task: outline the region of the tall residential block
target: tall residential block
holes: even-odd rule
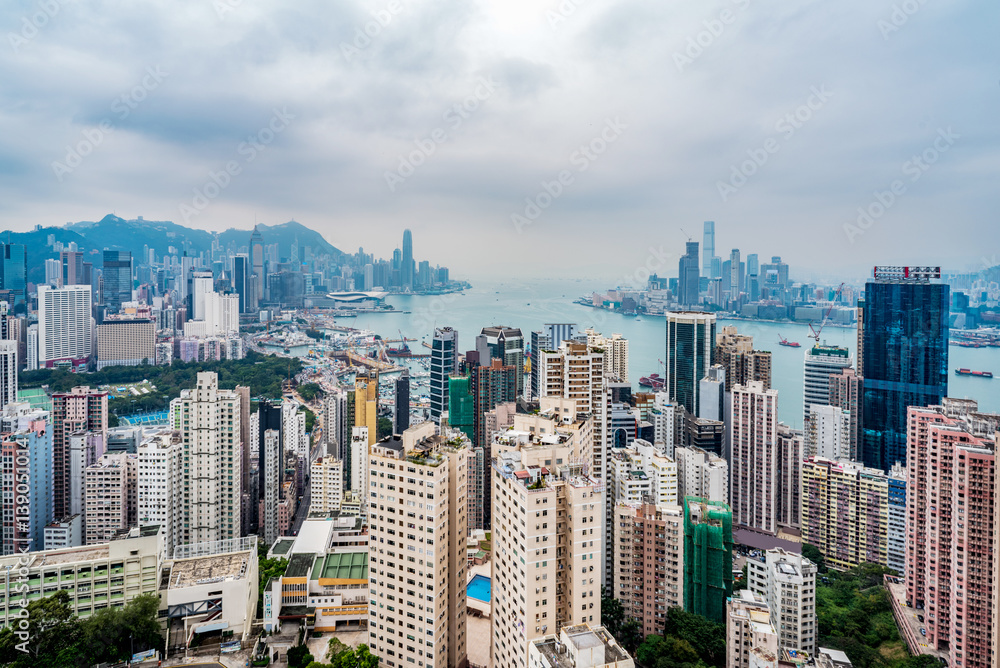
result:
[[[818,632],[816,608],[816,578],[818,570],[816,564],[800,554],[790,553],[780,548],[775,548],[747,560],[747,572],[748,588],[766,601],[775,621],[779,649],[793,651],[804,651],[810,656],[815,656],[818,639]]]
[[[900,464],[894,464],[888,475],[888,501],[889,507],[887,545],[887,565],[896,571],[900,576],[904,576],[906,572],[906,555],[907,537],[906,518],[907,510],[906,506],[908,473],[905,467]]]
[[[716,334],[716,318],[714,314],[701,312],[668,312],[666,316],[665,377],[666,381],[664,390],[670,398],[682,404],[689,413],[697,414],[699,402],[699,381],[707,375],[708,370],[714,363],[714,354]]]
[[[803,425],[808,424],[810,417],[811,406],[815,404],[828,405],[830,394],[830,377],[841,374],[844,369],[851,368],[853,363],[847,348],[834,346],[822,346],[817,344],[807,351],[804,357],[803,388],[804,401],[803,408]]]
[[[117,533],[129,527],[129,492],[130,478],[134,478],[137,456],[124,453],[105,454],[94,464],[85,469],[85,498],[84,503],[85,517],[85,544],[90,545],[111,541]]]
[[[39,367],[51,367],[57,363],[65,363],[77,368],[85,367],[93,351],[93,322],[91,314],[92,295],[90,285],[68,285],[59,289],[43,285],[38,287],[38,353],[37,362]]]
[[[615,333],[609,338],[597,333],[593,328],[585,330],[588,345],[602,350],[604,354],[605,364],[604,362],[605,375],[613,377],[622,382],[629,382],[629,341],[619,333]]]
[[[691,496],[684,498],[683,503],[685,520],[683,557],[684,561],[684,579],[683,590],[685,610],[708,618],[718,623],[724,623],[726,616],[726,603],[733,593],[732,559],[733,543],[733,533],[732,514],[727,504]]]
[[[393,409],[393,433],[400,434],[410,427],[410,380],[409,371],[404,369],[400,375],[394,380],[393,387],[393,394],[394,398]]]
[[[259,515],[259,532],[265,544],[269,546],[273,545],[279,536],[279,499],[283,476],[283,470],[279,469],[280,457],[282,450],[282,433],[277,430],[269,429],[264,432],[260,443],[259,466],[263,474],[263,485],[260,490]]]
[[[105,440],[108,422],[108,391],[93,390],[88,387],[75,387],[70,392],[52,394],[53,410],[52,414],[53,436],[53,478],[52,489],[54,518],[62,519],[83,509],[71,510],[72,496],[71,491],[73,475],[70,439],[73,435],[83,433],[97,434],[102,444]],[[82,480],[83,472],[81,465],[77,472],[77,481]]]
[[[887,564],[888,506],[888,479],[882,471],[864,467],[856,463],[809,456],[802,463],[802,502],[801,519],[802,541],[815,547],[822,553],[827,564],[834,569],[846,570],[863,563]]]
[[[778,528],[797,529],[801,526],[801,468],[803,456],[803,440],[801,432],[792,429],[783,423],[779,423],[777,430],[777,486],[778,492],[777,511]]]
[[[184,448],[179,432],[174,431],[163,431],[145,438],[138,448],[137,495],[137,519],[139,527],[158,526],[163,537],[165,553],[171,557],[182,530],[182,504],[180,500],[183,492],[184,476],[183,456]]]
[[[758,668],[777,666],[779,651],[778,635],[775,630],[776,615],[770,609],[764,597],[748,589],[743,589],[727,602],[725,619],[726,629],[725,643],[727,655],[726,668]]]
[[[458,373],[458,332],[450,327],[435,328],[432,342],[429,385],[430,393],[430,419],[439,424],[442,413],[448,410],[448,380],[451,375]]]
[[[178,417],[187,473],[182,484],[183,493],[178,500],[182,509],[182,530],[177,543],[179,545],[237,538],[241,537],[241,495],[242,450],[240,417],[242,412],[240,394],[236,391],[219,389],[217,373],[211,372],[198,372],[195,388],[182,390],[179,398],[172,401],[172,409]]]
[[[572,459],[570,447],[544,444],[544,439],[536,439],[529,443],[517,443],[509,449],[494,451],[492,492],[493,496],[492,625],[491,653],[494,667],[528,668],[528,644],[533,640],[575,625],[601,623],[601,566],[603,546],[602,517],[604,511],[603,482],[586,474],[583,465]]]
[[[137,366],[143,364],[154,364],[156,356],[155,322],[147,319],[108,319],[96,326],[96,354],[98,370],[111,366]]]
[[[726,504],[729,498],[729,466],[726,460],[698,447],[677,447],[674,452],[678,473],[678,499],[681,500],[687,496],[699,497]]]
[[[44,529],[53,520],[51,486],[52,462],[52,427],[48,424],[45,412],[37,411],[25,416],[26,420],[10,433],[4,433],[0,447],[0,492],[8,501],[0,506],[0,554],[7,555],[40,550],[44,548]]]
[[[777,508],[782,491],[777,472],[777,431],[778,425],[777,408],[778,392],[774,389],[765,389],[760,381],[751,381],[747,386],[735,385],[732,392],[732,414],[730,428],[730,476],[733,523],[738,526],[770,534],[777,534]]]
[[[838,373],[828,376],[829,392],[828,404],[848,413],[850,417],[849,430],[849,458],[853,460],[860,460],[860,443],[862,418],[861,413],[863,402],[862,379],[854,369],[845,368]],[[860,367],[860,357],[857,363]]]
[[[715,352],[714,363],[722,365],[725,370],[726,391],[732,391],[733,385],[745,385],[752,381],[760,381],[767,390],[771,387],[771,352],[754,349],[752,336],[739,334],[735,326],[728,325],[720,328],[715,339]]]
[[[862,458],[866,466],[888,471],[895,462],[907,462],[907,409],[911,406],[939,405],[947,395],[948,382],[949,310],[949,285],[929,282],[940,277],[940,269],[929,267],[876,267],[873,280],[866,282],[861,324],[863,355]]]
[[[805,423],[805,456],[817,456],[833,459],[851,459],[851,414],[838,407],[822,404],[810,404],[809,409],[809,416]]]
[[[719,364],[715,364],[709,368],[706,376],[699,381],[699,401],[697,416],[703,419],[715,421],[724,421],[727,413],[727,377],[725,367]]]
[[[622,501],[614,505],[614,574],[611,595],[622,603],[626,617],[640,621],[643,635],[662,633],[669,607],[684,607],[684,512],[681,506]]]
[[[0,409],[17,400],[18,376],[18,342],[13,340],[0,340]]]
[[[523,375],[521,368],[503,362],[499,359],[492,359],[489,366],[480,366],[472,370],[470,381],[470,389],[472,394],[474,411],[473,416],[474,429],[472,442],[474,447],[482,447],[484,464],[491,459],[491,446],[492,435],[486,430],[486,413],[501,404],[515,402],[518,392],[517,378]],[[483,528],[490,526],[492,513],[491,499],[488,492],[491,473],[484,465],[482,473],[482,517],[481,524]]]
[[[343,477],[342,462],[338,458],[330,456],[324,456],[312,462],[310,480],[310,503],[309,512],[320,512],[327,513],[340,510],[343,497]]]
[[[436,435],[434,422],[427,422],[373,444],[368,459],[370,480],[368,493],[369,539],[369,582],[368,645],[388,668],[430,667],[437,668],[463,668],[467,663],[466,605],[466,505],[468,441],[453,434]]]
[[[625,448],[616,448],[611,451],[608,475],[608,494],[611,498],[612,505],[618,502],[636,502],[649,501],[655,505],[676,505],[678,498],[678,476],[677,465],[674,460],[664,455],[648,441],[637,439]]]
[[[997,656],[991,656],[994,628],[1000,621],[993,615],[995,590],[998,573],[994,571],[997,536],[993,534],[997,512],[996,438],[1000,427],[1000,415],[979,413],[976,401],[946,399],[938,406],[908,409],[907,482],[906,598],[909,606],[924,609],[927,644],[946,655],[949,665],[967,668],[983,668],[996,665]]]

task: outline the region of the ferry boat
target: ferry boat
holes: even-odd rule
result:
[[[654,389],[662,389],[665,385],[665,379],[661,378],[658,374],[654,373],[649,376],[644,376],[639,379],[639,386],[648,387]]]
[[[788,341],[786,338],[779,334],[779,342],[778,340],[779,345],[787,347],[798,348],[800,347],[800,343],[796,342]]]
[[[955,374],[963,376],[973,376],[985,378],[993,378],[992,372],[986,371],[976,371],[965,368],[955,369]]]

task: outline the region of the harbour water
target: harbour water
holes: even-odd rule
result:
[[[501,324],[521,328],[527,341],[531,332],[546,323],[576,323],[580,330],[591,326],[606,335],[618,332],[630,340],[630,380],[635,387],[639,377],[664,371],[659,362],[664,357],[665,331],[663,318],[626,316],[573,303],[579,297],[595,291],[604,292],[607,286],[578,281],[552,279],[527,282],[477,282],[473,288],[462,293],[432,296],[392,295],[386,299],[398,312],[362,315],[341,320],[338,324],[372,330],[387,339],[398,338],[398,329],[408,338],[419,339],[408,344],[414,352],[430,352],[419,341],[430,342],[434,327],[449,326],[459,331],[459,350],[465,351],[474,348],[474,338],[484,326]],[[720,321],[720,326],[733,323],[740,333],[753,336],[755,348],[772,351],[772,385],[779,393],[779,419],[793,427],[802,428],[803,363],[805,352],[813,344],[808,325],[757,321]],[[949,393],[952,397],[976,399],[983,411],[1000,412],[1000,380],[954,375],[957,368],[991,371],[1000,378],[1000,348],[965,348],[950,346],[949,351]],[[856,352],[856,329],[828,326],[822,331],[821,342],[848,347],[853,358]],[[778,346],[779,336],[801,343],[800,349]]]

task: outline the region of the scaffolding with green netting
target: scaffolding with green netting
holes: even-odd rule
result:
[[[471,441],[474,437],[474,425],[475,403],[470,387],[470,378],[466,376],[450,376],[449,381],[448,414],[448,423],[452,428],[460,430],[468,436]]]
[[[689,496],[684,498],[685,521],[684,538],[684,609],[719,623],[725,623],[726,603],[733,593],[732,556],[733,550],[732,516],[730,508],[727,504],[702,498]]]

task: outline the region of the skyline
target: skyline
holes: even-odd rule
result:
[[[540,272],[613,264],[609,277],[644,263],[651,247],[679,257],[687,233],[698,240],[701,221],[717,221],[717,255],[731,248],[792,259],[816,272],[858,273],[877,263],[930,264],[972,270],[997,254],[987,240],[998,198],[990,187],[997,165],[995,110],[1000,97],[988,28],[999,9],[928,3],[893,19],[893,4],[789,7],[743,0],[708,7],[659,7],[650,2],[472,5],[459,12],[426,3],[355,3],[334,9],[308,6],[295,9],[222,0],[196,8],[114,5],[99,13],[80,5],[58,5],[42,26],[38,6],[26,2],[4,10],[9,42],[0,62],[14,100],[0,117],[7,139],[0,152],[4,174],[2,228],[16,230],[102,216],[111,211],[213,230],[299,220],[341,248],[371,247],[371,239],[413,230],[426,244],[443,250],[457,275]],[[489,229],[492,254],[506,257],[486,264],[454,242]],[[843,228],[857,222],[859,207],[875,212],[886,208],[861,235]],[[511,219],[547,202],[537,217],[519,228]],[[545,246],[561,242],[567,252],[555,258],[539,256]],[[368,44],[356,33],[374,18],[381,17]],[[627,225],[631,234],[607,235],[608,226]],[[423,162],[409,173],[399,156]]]

